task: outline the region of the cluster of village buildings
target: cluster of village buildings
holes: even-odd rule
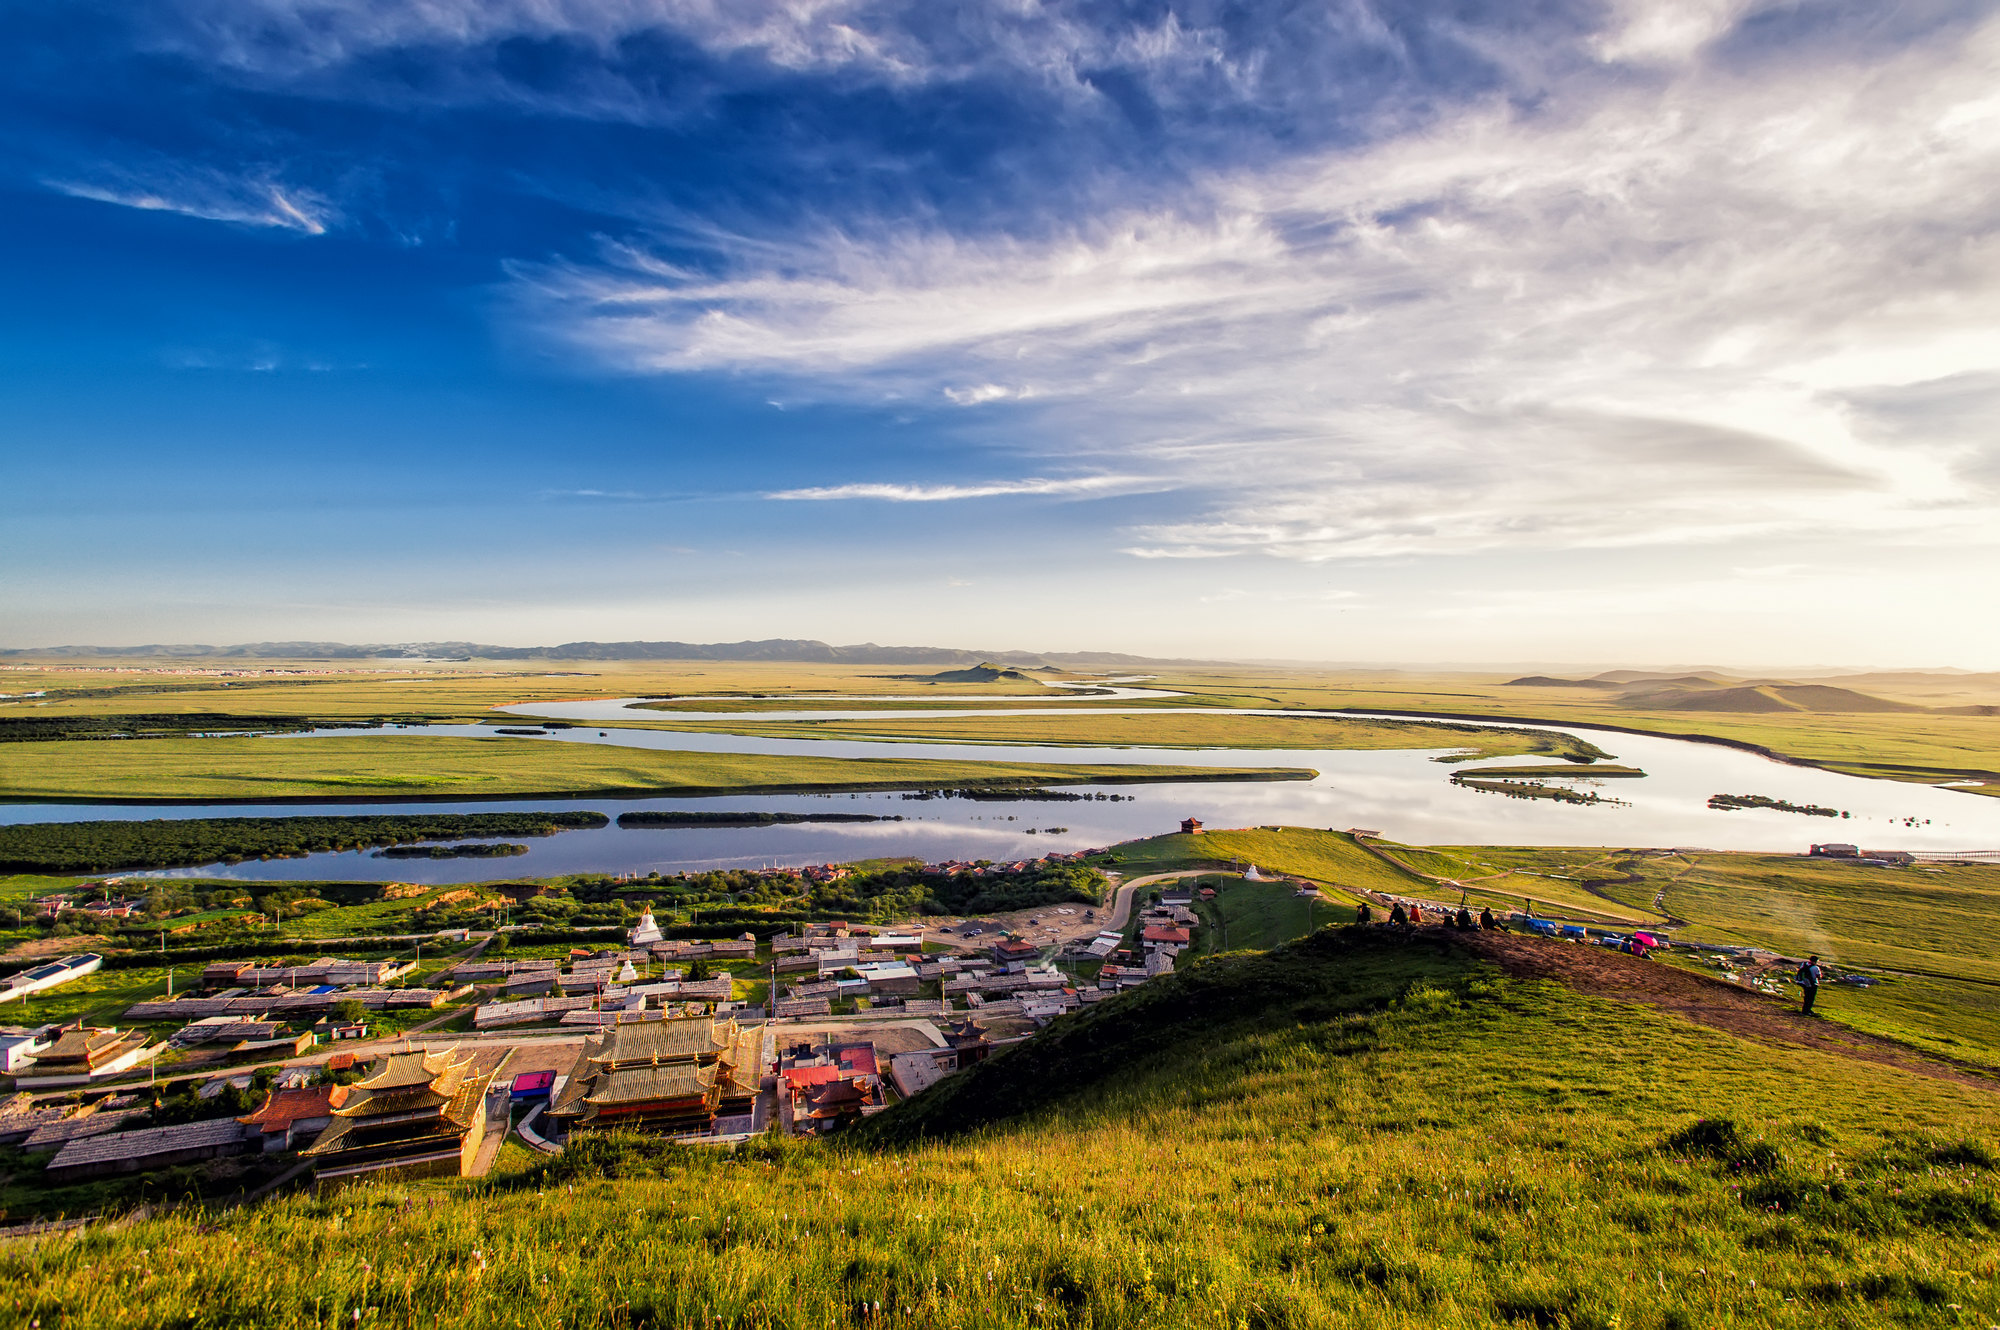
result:
[[[769,941],[770,996],[760,1008],[734,1001],[729,972],[700,973],[696,965],[757,960],[757,938],[667,939],[648,912],[619,949],[574,949],[568,958],[465,959],[416,987],[399,987],[416,962],[328,959],[281,967],[234,960],[209,964],[188,991],[133,1004],[129,1020],[180,1027],[158,1043],[143,1030],[76,1026],[11,1029],[0,1037],[0,1054],[18,1092],[0,1105],[0,1143],[55,1152],[47,1173],[60,1182],[236,1156],[294,1151],[322,1183],[378,1175],[468,1175],[513,1127],[532,1148],[554,1150],[576,1134],[623,1126],[679,1138],[726,1141],[770,1130],[816,1136],[837,1130],[984,1058],[993,1046],[990,1021],[1014,1017],[1022,1030],[1170,969],[1197,924],[1190,895],[1171,893],[1141,919],[1133,942],[1112,930],[1056,954],[991,922],[963,925],[954,951],[927,950],[924,931],[826,922]],[[471,996],[473,1037],[448,1048],[416,1042],[366,1057],[335,1050],[323,1064],[284,1067],[257,1111],[172,1126],[147,1126],[153,1093],[130,1079],[171,1049],[176,1075],[201,1068],[204,1094],[249,1079],[243,1068],[300,1059],[317,1045],[368,1040],[375,1011],[457,1005]],[[0,1003],[96,970],[103,958],[83,953],[0,979]],[[546,1055],[564,1033],[583,1036],[573,1060],[509,1073],[510,1057],[537,1040]],[[929,871],[1018,872],[1074,855],[1003,865],[927,864]],[[884,1025],[834,1017],[858,999]],[[1078,981],[1074,966],[1102,963],[1092,981]]]

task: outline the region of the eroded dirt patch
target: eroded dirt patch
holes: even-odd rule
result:
[[[1901,1044],[1851,1030],[1826,1019],[1804,1017],[1780,1000],[1709,977],[1602,948],[1508,933],[1451,934],[1454,940],[1517,977],[1554,980],[1583,993],[1646,1005],[1750,1040],[1795,1046],[1898,1068],[1934,1078],[2000,1092],[2000,1080],[1977,1069],[1924,1055]]]

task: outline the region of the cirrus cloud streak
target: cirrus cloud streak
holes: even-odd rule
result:
[[[1208,511],[1134,530],[1131,551],[1154,557],[1265,554],[1304,560],[1430,552],[1722,542],[1809,532],[1891,542],[1988,540],[1995,529],[1993,418],[2000,404],[2000,107],[2000,25],[1880,55],[1736,63],[1687,55],[1680,28],[1624,39],[1682,62],[1664,81],[1586,81],[1530,111],[1493,101],[1370,145],[1209,176],[1174,208],[1150,205],[1036,237],[955,234],[935,226],[854,223],[807,237],[710,238],[712,263],[670,262],[628,244],[597,261],[521,270],[521,296],[591,354],[640,372],[756,371],[828,396],[949,402],[1015,432],[1022,455],[1161,478],[1212,497]],[[811,497],[898,497],[840,485]],[[936,498],[977,497],[975,486],[939,487]]]

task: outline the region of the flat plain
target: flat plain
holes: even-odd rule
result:
[[[946,786],[1133,780],[1216,779],[1233,769],[951,762],[689,753],[522,740],[385,735],[313,738],[175,738],[0,744],[0,798],[121,800],[137,802],[421,798],[465,799],[577,794],[621,795],[833,791]],[[1282,769],[1285,779],[1307,774],[1297,769]]]

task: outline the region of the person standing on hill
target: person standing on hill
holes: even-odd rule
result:
[[[1813,1015],[1817,992],[1823,977],[1823,972],[1818,955],[1813,955],[1799,968],[1795,975],[1795,982],[1800,986],[1802,995],[1802,1014]]]

